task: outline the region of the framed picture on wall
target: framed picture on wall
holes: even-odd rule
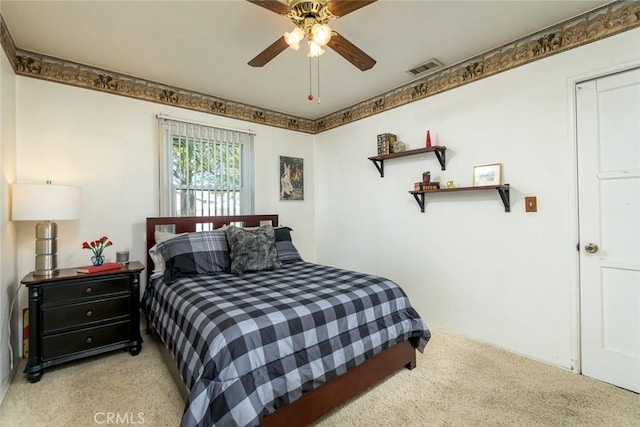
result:
[[[280,168],[280,200],[304,200],[304,173],[303,158],[280,156],[279,166]]]
[[[488,186],[501,185],[502,176],[501,178],[502,166],[499,162],[495,164],[491,164],[485,165],[474,166],[473,171],[473,186]]]

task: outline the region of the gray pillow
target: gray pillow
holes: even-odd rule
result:
[[[246,229],[234,226],[229,226],[225,231],[229,247],[229,251],[231,262],[231,272],[238,275],[248,271],[272,270],[281,267],[275,244],[275,233],[272,225],[264,225],[257,228],[251,229]]]
[[[303,261],[299,253],[296,248],[291,241],[276,241],[276,247],[279,260],[284,264],[287,263],[299,261]]]
[[[206,231],[187,233],[157,244],[157,250],[165,261],[164,277],[165,283],[170,283],[179,278],[203,274],[209,274],[228,271],[230,262],[229,253],[225,232],[221,230]]]

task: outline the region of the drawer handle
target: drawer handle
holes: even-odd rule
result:
[[[85,290],[86,295],[87,294],[91,294],[92,293],[92,289],[91,287],[87,287]]]
[[[85,315],[87,316],[85,317],[92,317],[94,313],[93,312],[92,310],[88,310]]]
[[[93,338],[90,336],[86,338],[85,341],[86,344],[91,344],[93,342]]]

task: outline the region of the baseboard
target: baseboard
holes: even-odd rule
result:
[[[1,406],[13,380],[17,372],[19,371],[20,363],[15,363],[13,369],[9,373],[0,383],[0,406]]]
[[[10,374],[7,378],[0,383],[0,406],[1,406],[3,402],[9,388],[10,382],[9,380]]]
[[[454,334],[465,339],[501,350],[531,360],[572,373],[579,374],[581,373],[573,369],[570,363],[568,366],[550,361],[521,352],[511,348],[503,346],[456,331],[435,324],[429,321],[427,326],[440,329],[448,333]]]

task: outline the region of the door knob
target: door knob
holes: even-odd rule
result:
[[[591,243],[587,243],[585,246],[585,251],[592,254],[597,252],[599,248],[597,244]]]

